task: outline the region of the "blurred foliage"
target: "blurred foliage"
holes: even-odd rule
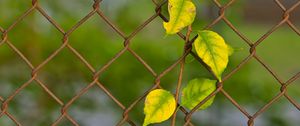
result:
[[[36,66],[42,62],[62,44],[62,34],[37,11],[35,10],[8,33],[10,41]],[[256,61],[252,59],[244,67],[225,82],[224,89],[239,103],[252,113],[261,107],[279,92],[280,84]],[[72,33],[69,39],[70,45],[76,49],[97,71],[118,52],[123,48],[123,39],[98,16],[94,16]],[[127,107],[153,85],[155,78],[146,69],[143,65],[127,51],[109,67],[100,77],[100,82],[118,99]],[[92,82],[93,74],[69,49],[65,48],[39,71],[38,78],[48,86],[51,91],[65,103],[88,84]],[[148,63],[158,74],[177,60],[183,52],[183,41],[177,36],[171,36],[165,37],[161,19],[157,18],[140,32],[132,39],[130,47]],[[286,80],[299,71],[299,53],[300,47],[299,36],[286,26],[283,26],[264,41],[257,49],[257,54],[277,72],[282,79]],[[39,126],[48,125],[59,117],[60,105],[48,96],[37,83],[33,82],[16,96],[9,106],[9,111],[19,119],[24,125]],[[70,109],[70,113],[76,120],[80,120],[80,124],[92,126],[90,122],[101,123],[105,125],[113,125],[122,118],[122,110],[101,91],[99,87],[95,86],[77,100]],[[155,13],[155,7],[151,0],[102,0],[101,9],[106,16],[128,35]],[[6,98],[31,77],[31,71],[23,60],[5,44],[0,47],[0,96]],[[40,0],[40,5],[66,32],[92,10],[93,1],[71,0],[55,0],[51,1]],[[227,124],[224,120],[229,119],[227,111],[235,113],[236,109],[228,109],[235,107],[223,96],[219,93],[212,107],[205,111],[197,113],[194,118],[198,118],[192,121],[198,125],[218,126]],[[244,35],[254,42],[271,28],[272,24],[254,24],[243,20],[242,15],[243,1],[238,1],[226,10],[226,16]],[[230,57],[230,63],[225,73],[232,71],[249,53],[249,46],[222,21],[210,29],[220,33],[232,47],[244,48]],[[0,0],[0,26],[6,30],[17,18],[31,6],[30,0]],[[218,11],[217,7],[210,1],[199,0],[195,2],[198,9],[196,20],[193,26],[194,31],[200,30],[217,17]],[[284,118],[271,114],[277,111],[286,112],[282,107],[289,104],[286,99],[271,107],[269,111],[262,115],[258,124],[267,125],[290,126],[300,124],[292,118]],[[212,77],[198,62],[194,61],[185,65],[183,85],[193,78],[201,76],[206,77]],[[161,83],[164,88],[174,91],[178,75],[178,67],[162,78]],[[134,121],[141,124],[144,116],[142,112],[143,105],[141,101],[130,114]],[[288,91],[291,96],[299,101],[299,80],[292,84]],[[14,125],[5,117],[1,117],[0,125]],[[211,120],[218,118],[221,123],[202,120],[205,114],[214,116],[207,116]],[[236,118],[227,125],[242,125],[234,122],[240,119]],[[179,115],[178,124],[182,123],[183,117]],[[65,120],[60,125],[69,125],[69,121]],[[163,8],[163,12],[167,17],[166,4]],[[298,112],[292,116],[300,117]],[[295,110],[288,110],[288,114]],[[159,125],[170,124],[168,122]]]

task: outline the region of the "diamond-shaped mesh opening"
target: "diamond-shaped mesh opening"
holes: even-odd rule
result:
[[[140,1],[132,0],[105,0],[101,2],[100,6],[101,10],[105,16],[111,20],[117,26],[127,34],[129,34],[133,31],[149,17],[154,14],[155,5],[149,0],[138,0]],[[150,5],[148,6],[142,6],[144,5]]]
[[[224,90],[228,92],[232,98],[236,100],[240,105],[244,106],[247,111],[249,108],[249,113],[253,113],[259,108],[263,105],[267,103],[272,97],[276,95],[280,88],[280,85],[269,72],[256,61],[252,59],[240,69],[237,73],[232,76],[227,80],[226,81],[224,86]],[[246,81],[241,81],[243,80],[248,80]],[[242,92],[244,93],[239,93]]]
[[[290,29],[287,25],[282,25],[279,29],[275,31],[267,38],[257,47],[257,55],[262,58],[262,60],[268,64],[278,75],[281,78],[286,81],[287,80],[298,72],[300,71],[300,67],[298,62],[300,61],[300,58],[297,58],[299,53],[300,53],[300,49],[299,36]],[[276,55],[276,57],[273,56]]]
[[[160,19],[156,18],[158,19],[155,19],[143,29],[132,39],[131,46],[132,50],[133,50],[145,60],[154,70],[155,71],[159,73],[165,69],[173,63],[181,56],[183,52],[182,47],[184,45],[184,41],[178,36],[166,36]],[[162,55],[157,55],[159,53]]]
[[[60,105],[40,87],[38,83],[34,82],[32,82],[27,86],[12,99],[8,104],[9,104],[9,108],[6,110],[9,112],[22,124],[25,125],[49,125],[54,121],[52,117],[54,113],[59,113],[59,109]]]
[[[53,26],[38,12],[34,10],[20,22],[10,31],[8,33],[8,38],[15,47],[35,66],[40,63],[48,57],[52,53],[57,49],[58,49],[61,44],[62,34]]]
[[[120,120],[122,109],[118,106],[99,88],[95,85],[96,86],[91,87],[88,91],[81,96],[75,101],[74,101],[68,109],[68,111],[72,117],[76,120],[78,120],[78,123],[82,125],[95,126],[100,124],[103,125],[115,125],[118,120]],[[111,111],[109,110],[113,109],[116,111]]]
[[[233,2],[230,6],[226,8],[225,13],[226,17],[225,18],[232,23],[232,25],[239,31],[237,32],[241,34],[251,41],[254,42],[258,40],[275,25],[279,23],[282,20],[283,16],[283,12],[281,8],[273,1],[260,1],[256,0],[254,1],[237,1]],[[263,8],[267,5],[268,9]],[[226,24],[229,26],[231,25]]]
[[[39,0],[39,4],[51,18],[52,18],[60,25],[66,30],[70,29],[73,25],[75,25],[78,21],[79,20],[85,16],[92,10],[93,10],[93,0],[88,0],[84,1],[78,0],[66,0],[62,1],[58,0],[53,0],[49,1],[45,0]],[[71,4],[68,3],[73,3]]]
[[[92,77],[92,73],[80,60],[79,62],[77,58],[71,51],[66,48],[65,47],[62,51],[40,69],[39,68],[38,74],[38,78],[51,90],[60,98],[64,101],[66,101],[72,98],[76,92],[83,88],[89,83],[90,83]],[[62,73],[66,73],[67,74],[62,74]],[[60,69],[55,69],[58,68]]]
[[[173,68],[169,73],[168,73],[163,77],[161,79],[160,84],[162,88],[172,92],[173,93],[175,92],[178,81],[177,79],[172,79],[174,78],[178,78],[179,74],[179,70],[180,68],[178,67]],[[182,81],[183,86],[185,84],[187,84],[187,80],[185,80],[185,76],[184,75]],[[183,75],[186,73],[187,72],[183,72]]]
[[[147,70],[139,61],[132,56],[132,54],[127,51],[123,54],[123,55],[118,58],[114,63],[112,63],[110,67],[100,75],[100,82],[111,91],[114,96],[127,106],[144,92],[150,88],[154,81],[154,79],[153,75],[149,72]],[[127,78],[131,78],[129,77],[134,76],[137,78],[133,80]],[[134,87],[139,89],[141,90],[136,90],[130,87]],[[119,88],[114,88],[117,87]]]
[[[70,35],[69,40],[70,45],[79,53],[81,54],[81,56],[85,58],[85,60],[89,62],[94,68],[98,69],[101,67],[108,61],[120,50],[124,47],[122,44],[124,40],[123,39],[120,35],[119,35],[102,20],[98,15],[94,15],[89,19],[82,25],[79,27]],[[89,32],[91,31],[96,31],[94,32]]]
[[[216,95],[215,99],[215,103],[217,103],[218,104],[214,104],[208,108],[204,110],[201,110],[193,115],[193,121],[192,119],[193,124],[198,125],[204,125],[215,126],[226,125],[235,126],[246,125],[248,118],[242,113],[221,93],[220,93]],[[210,120],[215,120],[217,119],[220,121],[212,121]],[[223,109],[216,109],[218,108],[222,107],[221,108]]]

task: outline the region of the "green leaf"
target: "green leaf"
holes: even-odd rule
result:
[[[203,78],[197,78],[192,80],[188,82],[188,84],[183,90],[181,100],[181,105],[189,109],[192,109],[209,95],[216,89],[216,80],[212,80]],[[206,102],[199,108],[200,110],[205,109],[210,106],[213,102],[215,96],[214,96],[211,98]]]
[[[190,0],[169,0],[168,7],[170,18],[169,22],[165,22],[163,23],[164,27],[166,30],[166,34],[175,34],[177,33],[185,27],[193,23],[196,13],[196,8],[192,1]]]
[[[204,30],[198,32],[198,36],[194,43],[195,48],[198,55],[203,61],[205,63],[209,66],[216,76],[219,81],[221,81],[221,77],[223,72],[227,66],[228,62],[228,58],[230,54],[228,46],[225,42],[223,38],[218,34],[212,31]]]
[[[176,108],[176,102],[174,96],[169,92],[165,90],[161,89],[157,89],[152,91],[147,95],[145,102],[144,113],[146,116],[144,120],[143,126],[146,126],[152,123],[159,123],[166,120],[170,118],[174,112]]]

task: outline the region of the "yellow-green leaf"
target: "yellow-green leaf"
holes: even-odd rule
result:
[[[161,89],[158,89],[151,91],[146,97],[144,111],[144,113],[146,116],[144,120],[143,126],[146,126],[152,123],[159,123],[166,120],[170,118],[174,112],[176,108],[176,104],[174,96],[169,92],[165,90]]]
[[[198,32],[198,36],[194,43],[195,48],[198,55],[203,61],[205,63],[209,66],[216,76],[219,81],[221,81],[221,77],[223,72],[227,66],[228,62],[228,58],[230,53],[229,50],[228,46],[220,35],[215,32],[207,30],[203,30]]]
[[[166,34],[175,34],[177,33],[185,27],[193,23],[196,13],[196,8],[192,1],[190,0],[169,0],[168,7],[168,9],[170,17],[169,22],[165,22],[163,23],[164,27],[166,30]]]
[[[193,109],[197,105],[209,95],[216,89],[216,80],[212,80],[203,78],[198,78],[191,80],[188,84],[183,90],[181,100],[181,105],[189,109]],[[211,98],[200,107],[199,109],[205,109],[210,106],[213,102],[215,96],[214,96]]]

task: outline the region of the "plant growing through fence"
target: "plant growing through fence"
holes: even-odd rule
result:
[[[189,109],[193,109],[203,100],[213,92],[216,88],[216,83],[222,81],[221,77],[223,72],[226,68],[228,63],[228,57],[232,54],[233,50],[230,46],[226,44],[224,40],[220,35],[215,32],[207,30],[198,31],[198,36],[195,40],[193,44],[198,56],[210,69],[215,76],[216,80],[201,77],[193,79],[188,82],[187,86],[183,88],[181,99],[181,105]],[[170,92],[163,89],[157,89],[150,92],[147,96],[145,102],[144,112],[146,116],[144,120],[143,126],[146,126],[152,123],[159,123],[164,121],[170,118],[176,110],[177,103],[174,97]],[[168,0],[168,10],[170,17],[168,22],[162,22],[168,36],[179,32],[186,27],[191,25],[194,21],[196,14],[196,8],[191,0]],[[215,95],[198,108],[198,110],[205,109],[210,106],[213,102]]]

